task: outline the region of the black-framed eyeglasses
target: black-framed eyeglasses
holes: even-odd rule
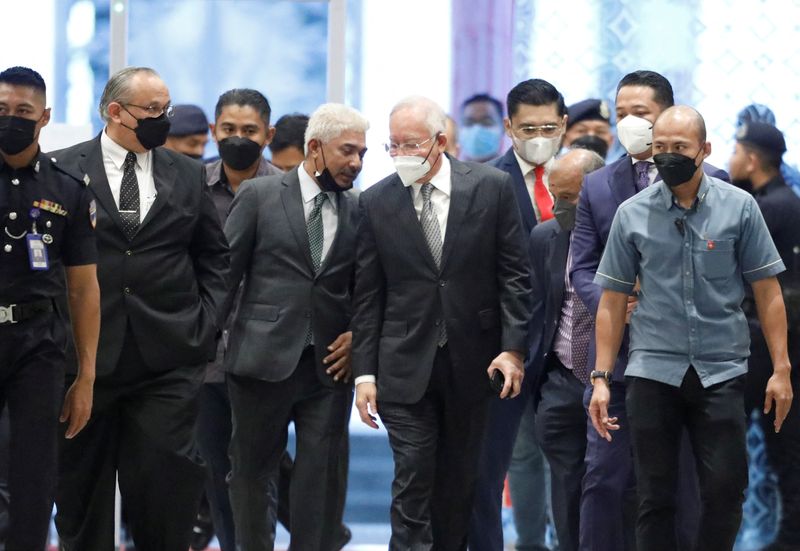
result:
[[[154,105],[147,106],[143,106],[135,104],[129,103],[125,103],[121,105],[132,107],[136,107],[146,112],[148,116],[152,118],[156,118],[164,114],[165,114],[167,118],[171,118],[174,114],[174,109],[173,105],[169,104],[163,107]]]

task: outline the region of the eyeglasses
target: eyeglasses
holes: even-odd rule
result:
[[[404,143],[400,144],[392,143],[385,143],[384,146],[386,152],[392,153],[401,152],[405,154],[415,155],[421,152],[423,146],[432,140],[438,137],[439,133],[437,133],[420,143]]]
[[[537,126],[531,125],[523,125],[517,129],[517,133],[526,139],[540,136],[551,138],[557,136],[560,132],[562,125],[560,124],[546,124]]]
[[[165,114],[167,118],[171,118],[174,114],[174,109],[173,105],[169,104],[163,107],[158,106],[154,105],[147,106],[143,106],[130,103],[122,104],[124,105],[138,108],[146,112],[148,116],[152,118],[156,118],[164,114]]]

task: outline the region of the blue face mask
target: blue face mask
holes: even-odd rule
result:
[[[468,126],[462,128],[459,138],[460,145],[466,158],[470,159],[487,160],[497,154],[499,149],[503,131],[502,127],[498,126],[485,127],[479,124]]]

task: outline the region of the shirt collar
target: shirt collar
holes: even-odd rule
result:
[[[653,185],[658,185],[660,193],[662,194],[662,203],[665,209],[669,210],[673,204],[677,207],[678,203],[675,197],[667,184],[663,180]],[[712,183],[705,173],[703,173],[697,195],[693,204],[693,208],[696,210],[704,201]]]
[[[325,193],[328,195],[329,203],[333,208],[336,211],[337,204],[335,192],[323,192],[313,178],[309,175],[305,169],[305,161],[298,167],[297,171],[303,203],[308,203],[313,202],[316,196],[321,193]]]
[[[120,145],[107,135],[106,128],[101,134],[101,148],[105,157],[109,158],[117,169],[122,171],[125,160],[128,150]],[[150,164],[152,157],[152,149],[142,153],[136,152],[137,164],[140,169],[145,172],[149,171]]]
[[[520,156],[512,146],[512,150],[521,170],[523,176],[524,178],[527,174],[535,169],[536,165],[530,163]],[[555,162],[555,158],[551,158],[546,162],[542,165],[545,169],[545,174],[549,174],[553,164]]]
[[[451,166],[450,161],[446,154],[442,153],[441,158],[442,162],[438,171],[429,181],[435,188],[444,193],[449,197],[451,193]],[[415,194],[419,193],[422,184],[418,182],[407,184],[404,183],[405,188],[411,186]]]

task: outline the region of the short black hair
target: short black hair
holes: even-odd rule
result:
[[[271,113],[271,107],[266,97],[257,90],[244,88],[227,90],[218,99],[215,109],[215,122],[219,118],[224,107],[230,105],[249,106],[256,110],[266,125],[269,126]]]
[[[0,83],[3,83],[15,86],[23,86],[32,88],[46,96],[46,87],[45,82],[39,73],[32,69],[20,66],[14,66],[0,72]]]
[[[296,113],[281,116],[275,124],[276,131],[273,139],[269,146],[270,151],[273,153],[279,152],[293,146],[297,148],[302,152],[305,144],[304,139],[305,132],[309,121],[309,116],[304,114]]]
[[[509,91],[507,98],[507,103],[508,117],[511,118],[517,113],[520,105],[529,105],[538,106],[556,104],[558,114],[563,117],[567,112],[563,95],[550,83],[542,79],[529,79],[518,84]]]
[[[782,164],[782,154],[775,151],[772,151],[749,142],[739,142],[742,147],[747,151],[754,154],[758,159],[761,170],[765,172],[772,172],[779,171]]]
[[[638,70],[625,75],[620,81],[617,87],[617,95],[623,86],[643,86],[651,88],[654,93],[653,97],[654,101],[664,108],[672,107],[674,104],[674,98],[673,89],[669,81],[662,75],[656,72],[648,70]]]
[[[462,115],[467,106],[473,103],[486,102],[491,103],[495,108],[499,117],[503,119],[503,107],[501,102],[496,98],[486,93],[479,93],[471,96],[462,102],[461,107],[461,111]]]

